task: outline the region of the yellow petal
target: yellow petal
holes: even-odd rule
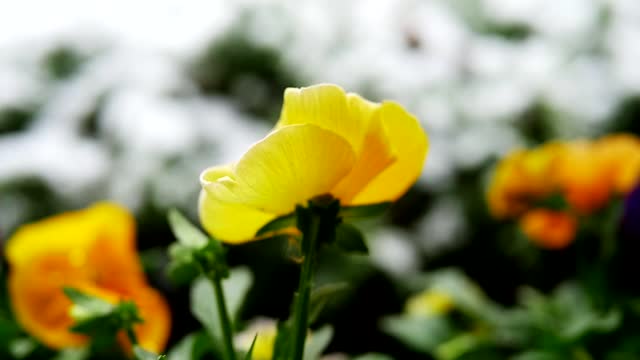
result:
[[[416,181],[422,171],[428,148],[428,140],[426,134],[415,117],[408,113],[396,102],[385,101],[377,112],[385,129],[397,160],[377,176],[354,198],[353,204],[368,204],[395,200],[406,192],[411,185]]]
[[[257,231],[264,225],[276,217],[276,215],[260,211],[241,204],[225,202],[216,197],[210,195],[206,190],[202,190],[200,195],[199,206],[200,219],[203,227],[213,236],[225,242],[232,243],[242,243],[253,239]]]
[[[331,131],[348,141],[357,155],[361,152],[372,114],[379,105],[367,101],[355,94],[346,94],[344,90],[337,85],[324,84],[303,88],[289,88],[285,90],[283,108],[277,128],[295,124],[312,124]]]
[[[299,204],[317,195],[328,193],[350,170],[354,162],[354,155],[350,145],[336,134],[313,125],[292,125],[279,128],[251,148],[235,166],[224,166],[211,168],[202,173],[201,180],[203,190],[200,197],[200,217],[203,227],[216,238],[229,243],[241,243],[253,239],[257,230],[277,216],[291,212]]]
[[[355,156],[350,144],[334,133],[314,125],[305,124],[281,127],[253,146],[234,167],[232,176],[224,176],[211,183],[206,182],[202,185],[209,195],[223,202],[244,205],[263,212],[280,215],[292,212],[297,204],[302,204],[315,196],[329,193],[337,183],[349,173],[355,161]]]
[[[140,346],[145,349],[157,353],[161,353],[165,348],[170,334],[171,326],[171,316],[168,304],[159,292],[150,287],[144,286],[140,287],[132,288],[126,298],[134,301],[139,310],[139,313],[144,322],[134,327]],[[123,336],[125,343],[129,343],[127,337]],[[130,348],[129,344],[124,348]]]
[[[341,200],[342,204],[349,204],[355,195],[361,191],[371,180],[395,161],[393,150],[391,146],[379,112],[381,105],[367,101],[357,94],[347,93],[338,86],[325,84],[300,89],[290,88],[285,91],[283,110],[278,127],[294,124],[313,124],[333,132],[339,135],[350,143],[356,155],[356,161],[350,174],[333,189],[332,194]]]
[[[7,259],[13,267],[28,265],[30,260],[44,255],[64,253],[68,255],[73,263],[80,263],[85,261],[84,256],[98,239],[108,239],[112,242],[112,246],[134,253],[135,245],[135,227],[133,218],[127,210],[117,205],[109,203],[99,203],[87,209],[70,212],[55,216],[36,223],[23,226],[12,236],[7,245],[6,250]]]
[[[397,159],[389,142],[389,138],[383,125],[380,116],[373,116],[368,132],[364,140],[363,151],[358,158],[352,170],[331,192],[335,197],[340,199],[342,204],[350,204],[353,198],[359,193],[379,174],[394,163]]]

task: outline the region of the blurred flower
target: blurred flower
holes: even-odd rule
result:
[[[550,143],[531,150],[518,150],[511,153],[498,164],[487,194],[488,205],[493,215],[498,218],[520,218],[519,223],[522,230],[531,240],[542,247],[553,249],[562,248],[570,244],[576,234],[578,223],[578,216],[587,216],[606,206],[612,197],[628,194],[640,181],[640,139],[632,135],[624,134],[615,134],[593,141],[581,140],[559,143]]]
[[[302,204],[318,195],[330,194],[339,199],[343,205],[357,205],[393,201],[402,195],[416,180],[421,172],[428,146],[427,138],[418,121],[395,102],[372,103],[355,94],[348,94],[336,85],[319,85],[300,89],[289,88],[285,92],[282,113],[276,128],[265,138],[251,147],[237,163],[209,168],[201,174],[200,217],[204,227],[214,236],[231,243],[248,242],[262,226],[277,216],[292,212],[297,204]]]
[[[72,304],[63,293],[62,288],[68,286],[113,303],[123,300],[135,301],[144,322],[134,328],[142,347],[149,350],[159,352],[163,350],[169,335],[170,327],[170,317],[168,305],[159,293],[147,284],[135,247],[135,226],[133,218],[125,209],[111,203],[99,203],[87,209],[58,215],[20,228],[7,243],[6,252],[10,268],[8,284],[13,309],[19,322],[29,333],[48,346],[58,348],[83,345],[87,341],[86,337],[70,332],[73,321],[70,315]]]
[[[535,149],[529,150],[517,150],[512,152],[499,163],[493,177],[488,193],[488,201],[490,209],[493,215],[500,218],[516,216],[527,210],[533,200],[551,195],[556,186],[551,174],[555,173],[557,167],[558,155],[563,150],[564,146],[558,143],[550,143]]]
[[[435,290],[426,290],[416,295],[415,295],[408,299],[405,305],[405,312],[410,315],[421,316],[441,315],[446,314],[452,310],[455,305],[453,299],[446,293]]]
[[[249,350],[255,338],[255,342],[251,358],[254,360],[271,360],[277,334],[277,325],[275,320],[266,318],[258,318],[250,323],[246,329],[235,336],[234,341],[236,348],[245,352]]]
[[[566,195],[567,200],[572,207],[583,213],[590,213],[604,206],[613,194],[625,194],[632,190],[640,178],[640,139],[631,135],[620,134],[607,136],[599,140],[593,141],[578,141],[567,143],[565,153],[561,158],[557,173],[558,181]]]
[[[565,212],[542,209],[538,209],[527,212],[520,220],[520,227],[527,237],[542,248],[553,249],[560,249],[569,245],[574,238],[577,230],[577,221],[575,217]]]

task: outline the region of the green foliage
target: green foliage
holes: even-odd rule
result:
[[[336,245],[342,250],[347,252],[354,253],[367,254],[368,252],[367,244],[363,235],[355,226],[348,224],[343,223],[338,225],[336,229]]]
[[[138,346],[134,346],[133,351],[136,360],[161,360],[166,359],[166,356],[162,355],[158,355],[148,351]]]
[[[307,340],[304,352],[303,360],[318,360],[329,344],[333,335],[333,331],[332,327],[327,325],[313,332],[311,336]]]
[[[170,277],[179,284],[191,283],[199,274],[204,274],[209,277],[214,278],[223,278],[227,277],[229,271],[226,262],[226,251],[220,242],[209,237],[192,224],[182,215],[177,210],[173,209],[169,211],[168,218],[172,230],[178,241],[170,245],[168,252],[171,260],[168,269]]]
[[[246,360],[252,360],[253,351],[258,335],[259,334],[256,334],[253,339],[251,344],[244,358]]]
[[[316,321],[323,309],[332,297],[344,291],[348,288],[348,284],[344,283],[332,283],[320,286],[312,290],[310,297],[309,324],[312,324]]]
[[[443,270],[431,274],[416,281],[431,290],[446,294],[453,299],[454,310],[449,314],[419,315],[404,314],[385,318],[381,325],[383,329],[415,350],[431,355],[439,360],[470,359],[482,358],[501,359],[510,354],[516,359],[535,359],[548,360],[573,358],[582,359],[581,354],[589,355],[589,348],[594,336],[614,333],[622,324],[621,310],[616,308],[606,309],[597,308],[584,288],[574,283],[564,283],[547,296],[528,287],[522,290],[518,306],[509,310],[491,302],[475,284],[456,270]]]
[[[210,338],[206,333],[202,332],[190,333],[185,337],[171,349],[167,355],[167,360],[199,360],[207,353],[213,351]]]
[[[97,337],[107,337],[114,336],[118,331],[130,329],[136,324],[143,322],[143,319],[139,316],[137,306],[131,301],[122,301],[114,305],[99,298],[79,291],[73,288],[65,287],[63,292],[73,303],[70,313],[75,322],[71,329],[72,331]]]
[[[193,284],[191,288],[191,311],[204,327],[213,342],[212,350],[217,353],[222,347],[222,326],[216,296],[212,282],[201,276]],[[253,280],[251,273],[247,268],[236,268],[231,271],[229,277],[223,281],[222,285],[225,299],[232,321],[237,317],[243,302],[252,284]]]

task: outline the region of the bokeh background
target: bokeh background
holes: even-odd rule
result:
[[[394,99],[419,118],[430,137],[430,153],[420,181],[381,219],[366,223],[370,257],[345,257],[330,253],[322,259],[319,281],[347,280],[352,289],[332,305],[322,319],[335,325],[335,336],[329,350],[357,354],[375,350],[403,359],[423,358],[380,330],[379,321],[382,315],[401,312],[410,290],[403,281],[425,271],[454,265],[475,280],[492,299],[508,306],[515,301],[517,288],[525,283],[547,292],[575,271],[571,250],[550,253],[532,248],[526,240],[505,236],[505,226],[490,218],[484,196],[489,175],[497,159],[513,148],[531,146],[553,139],[572,139],[622,131],[640,133],[640,3],[636,0],[487,0],[225,1],[67,1],[45,2],[29,0],[3,4],[0,14],[0,239],[6,240],[18,225],[105,199],[121,203],[136,213],[140,254],[154,284],[168,296],[174,315],[172,343],[199,326],[189,313],[187,291],[166,279],[166,246],[174,240],[165,219],[166,210],[175,206],[196,219],[199,172],[209,166],[236,160],[249,145],[263,137],[277,120],[285,87],[331,82],[373,100]],[[241,316],[247,320],[259,315],[284,318],[296,283],[296,265],[287,260],[281,242],[263,242],[231,248],[231,264],[249,264],[257,280]],[[10,319],[10,307],[3,292],[0,314]]]

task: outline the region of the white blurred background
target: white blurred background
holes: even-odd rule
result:
[[[430,205],[407,227],[395,227],[379,231],[371,255],[393,273],[402,274],[419,268],[421,259],[416,253],[434,253],[465,237],[464,204],[457,191],[459,174],[472,173],[480,184],[490,163],[510,149],[553,138],[592,136],[611,130],[640,93],[640,0],[473,0],[241,1],[213,0],[171,1],[29,1],[4,2],[0,14],[0,231],[7,233],[22,223],[48,212],[82,206],[99,199],[112,199],[138,211],[179,206],[194,215],[199,172],[208,166],[235,160],[253,142],[265,135],[277,118],[282,87],[332,82],[376,100],[393,99],[403,104],[421,120],[431,139],[431,152],[417,191],[430,195]]]

